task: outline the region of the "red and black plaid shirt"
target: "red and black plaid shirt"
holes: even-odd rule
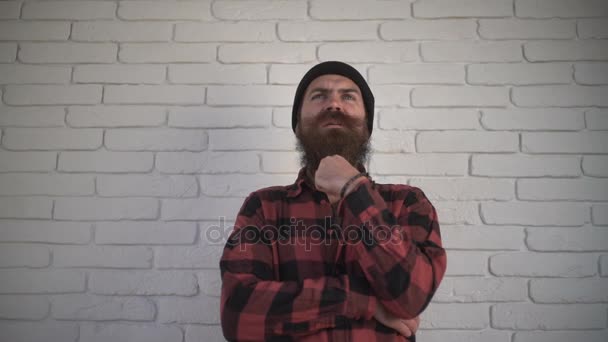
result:
[[[302,167],[293,185],[268,187],[251,193],[244,202],[237,216],[234,229],[228,239],[220,263],[222,280],[221,301],[221,321],[224,337],[230,341],[405,341],[409,340],[373,318],[377,303],[381,303],[388,312],[405,319],[415,318],[427,307],[445,273],[447,258],[441,242],[439,225],[435,209],[420,189],[406,185],[378,184],[368,179],[361,182],[334,207],[330,203],[326,194],[315,189]]]

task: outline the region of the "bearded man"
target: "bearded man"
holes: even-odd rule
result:
[[[369,140],[373,127],[374,97],[366,81],[356,69],[342,62],[331,61],[316,65],[305,74],[296,91],[292,113],[292,126],[297,138],[297,148],[301,153],[302,167],[295,182],[291,185],[269,187],[252,192],[245,200],[237,216],[234,229],[228,239],[220,261],[222,282],[221,297],[221,321],[224,337],[230,341],[414,341],[420,314],[429,304],[445,273],[447,258],[441,242],[439,225],[435,208],[420,189],[403,184],[377,184],[371,179],[364,166],[370,149]]]

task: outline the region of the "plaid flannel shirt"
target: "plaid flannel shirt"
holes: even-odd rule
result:
[[[419,188],[400,184],[378,184],[368,179],[361,182],[333,207],[326,194],[315,189],[302,167],[295,183],[288,186],[274,186],[252,192],[245,200],[237,216],[234,229],[229,236],[220,261],[222,282],[221,297],[221,321],[224,337],[230,341],[414,341],[416,337],[406,338],[373,318],[377,304],[381,303],[389,313],[404,319],[415,318],[426,308],[442,280],[447,264],[446,254],[442,246],[436,210]]]

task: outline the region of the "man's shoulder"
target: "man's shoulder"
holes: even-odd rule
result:
[[[416,186],[412,185],[397,183],[373,183],[376,189],[384,199],[386,201],[392,201],[401,200],[410,204],[417,201],[421,199],[426,199],[426,195],[422,189]]]

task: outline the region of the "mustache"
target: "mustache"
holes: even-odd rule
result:
[[[341,111],[333,110],[327,110],[320,112],[317,118],[317,124],[330,120],[336,121],[345,126],[351,127],[352,125],[350,121],[351,121],[345,113]]]

